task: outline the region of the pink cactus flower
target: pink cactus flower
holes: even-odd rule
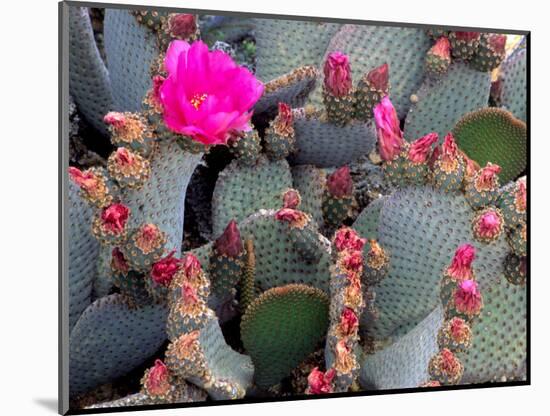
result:
[[[187,279],[191,281],[195,279],[202,271],[202,267],[197,257],[193,253],[188,253],[185,257],[183,261],[183,267],[184,273]]]
[[[478,314],[482,306],[482,298],[476,281],[468,279],[460,282],[457,289],[454,294],[454,301],[456,310],[460,313],[464,313],[468,315],[474,315]]]
[[[153,264],[151,271],[151,277],[155,283],[167,287],[169,286],[173,279],[175,274],[181,269],[182,265],[182,261],[179,259],[173,257],[175,252],[176,251],[172,251],[169,255],[161,259]]]
[[[214,246],[216,250],[219,254],[225,255],[234,258],[239,257],[243,250],[243,246],[239,229],[235,220],[231,220],[228,224],[226,228],[220,237],[215,241]]]
[[[192,14],[177,13],[170,16],[168,22],[169,31],[172,36],[179,39],[187,39],[195,34],[197,30],[196,19],[194,15]]]
[[[335,370],[331,369],[324,373],[317,368],[319,367],[315,367],[311,372],[308,377],[308,383],[307,394],[325,394],[333,392],[332,381],[336,374]]]
[[[347,95],[351,92],[352,86],[351,70],[348,56],[340,52],[336,51],[329,54],[324,65],[324,84],[327,91],[335,97],[342,97]]]
[[[118,247],[114,247],[112,251],[111,267],[115,271],[122,274],[127,274],[129,270],[129,266],[123,254]]]
[[[333,197],[338,198],[352,197],[353,187],[353,182],[350,174],[350,170],[348,166],[343,166],[337,170],[327,177],[327,182],[326,182],[328,191]]]
[[[381,158],[386,161],[393,161],[399,154],[404,144],[403,136],[401,131],[398,117],[395,109],[389,98],[387,96],[382,99],[380,103],[375,106],[374,111],[374,115],[378,136],[378,147]]]
[[[296,190],[292,189],[289,189],[284,193],[283,198],[283,208],[296,209],[299,205],[301,202],[301,198],[299,194]]]
[[[129,209],[124,205],[119,203],[115,203],[110,205],[103,210],[101,214],[102,225],[105,229],[114,234],[118,234],[122,233],[124,229],[129,216]]]
[[[170,388],[168,368],[161,360],[157,359],[154,366],[148,371],[147,376],[145,382],[145,387],[149,395],[160,396],[167,394]]]
[[[488,162],[486,166],[481,169],[476,180],[476,186],[479,191],[487,191],[494,190],[497,186],[498,173],[500,173],[501,169],[498,165]]]
[[[450,55],[451,46],[449,40],[445,37],[440,37],[432,47],[429,51],[430,54],[437,56],[442,59],[447,60],[451,59],[450,58],[451,53]]]
[[[164,111],[164,122],[170,130],[190,137],[194,140],[209,145],[226,144],[233,132],[250,131],[249,121],[252,115],[251,109],[263,93],[263,84],[255,78],[248,69],[238,66],[229,55],[221,51],[209,52],[207,45],[200,40],[190,44],[186,41],[174,40],[170,44],[166,53],[165,64],[168,76],[160,88],[160,97]]]
[[[477,217],[474,226],[474,231],[477,237],[484,239],[492,239],[497,238],[500,234],[502,230],[503,226],[503,220],[501,216],[497,211],[491,209],[486,211]]]
[[[371,87],[379,91],[387,92],[389,87],[389,65],[386,63],[370,71],[367,75],[367,80]]]
[[[343,227],[338,230],[335,234],[334,240],[334,244],[336,248],[339,252],[346,250],[362,251],[363,248],[366,242],[366,239],[360,238],[356,231],[351,228],[347,227]]]
[[[429,154],[432,149],[432,145],[437,142],[439,138],[437,133],[430,133],[417,140],[411,144],[408,154],[408,159],[412,162],[416,164],[425,163]]]
[[[456,280],[460,281],[473,278],[472,262],[475,258],[476,251],[475,247],[469,244],[463,244],[457,249],[450,265],[447,270],[447,274]]]
[[[345,307],[343,311],[341,316],[340,323],[340,328],[342,332],[345,336],[349,336],[357,331],[359,324],[358,318],[354,311],[350,308]]]

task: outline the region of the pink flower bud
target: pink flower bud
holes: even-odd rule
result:
[[[169,32],[171,36],[180,39],[187,39],[194,35],[197,30],[196,19],[194,15],[190,14],[178,13],[170,15],[168,22]]]
[[[308,219],[307,215],[303,212],[298,210],[287,208],[283,208],[279,210],[275,213],[275,218],[279,221],[287,222],[291,224],[291,226],[297,226],[301,227],[307,223]]]
[[[296,209],[299,205],[301,201],[301,197],[297,191],[293,189],[288,189],[283,195],[283,208]]]
[[[468,279],[460,282],[457,289],[454,294],[454,302],[456,310],[460,313],[463,313],[469,315],[476,315],[480,312],[482,305],[482,298],[478,289],[478,285],[476,281]]]
[[[287,104],[279,101],[278,108],[278,114],[274,122],[274,128],[276,133],[283,136],[293,136],[294,132],[293,122],[294,123],[293,115],[291,107]]]
[[[445,37],[440,37],[432,47],[429,51],[428,53],[439,57],[440,58],[446,60],[450,59],[450,54],[451,46],[449,40]]]
[[[343,251],[343,257],[341,261],[342,266],[347,270],[353,273],[362,273],[363,265],[363,259],[362,252],[354,250]]]
[[[506,39],[506,35],[500,34],[493,34],[488,36],[488,43],[491,48],[495,53],[499,54],[503,54],[505,51]]]
[[[115,162],[122,168],[132,166],[135,162],[135,156],[129,150],[124,147],[119,147],[116,151],[114,157]]]
[[[324,394],[333,392],[332,381],[336,373],[334,369],[331,369],[324,373],[317,368],[319,367],[315,367],[311,372],[308,377],[308,383],[307,394]]]
[[[134,236],[134,244],[142,253],[147,254],[159,249],[164,244],[165,240],[165,234],[161,231],[157,225],[150,223],[143,225],[139,227]]]
[[[480,213],[474,220],[473,225],[473,229],[475,237],[479,239],[486,240],[493,240],[497,238],[501,234],[503,227],[503,219],[501,214],[497,211],[493,209],[487,209]]]
[[[165,395],[169,392],[170,388],[170,378],[168,370],[166,366],[161,360],[157,359],[153,368],[150,369],[146,374],[144,386],[146,390],[149,395],[157,396],[161,396]]]
[[[89,193],[93,193],[97,189],[99,180],[95,174],[91,171],[82,171],[75,167],[69,167],[68,172],[71,180],[83,190]]]
[[[186,277],[189,281],[194,281],[198,275],[202,272],[202,267],[197,257],[193,253],[188,253],[185,257],[183,263],[183,267],[184,273]]]
[[[444,138],[444,142],[441,149],[442,158],[455,159],[457,158],[458,154],[458,149],[453,135],[449,132]]]
[[[187,282],[184,282],[181,288],[182,298],[185,304],[190,305],[195,304],[200,301],[199,300],[196,290],[194,289],[192,285]]]
[[[215,242],[214,245],[215,250],[220,254],[228,256],[233,258],[237,258],[241,254],[243,250],[243,246],[239,229],[235,220],[231,220],[222,234]]]
[[[389,87],[389,65],[386,63],[370,71],[367,75],[367,80],[371,87],[379,91],[387,92]]]
[[[351,197],[353,192],[353,182],[350,174],[350,170],[348,166],[343,166],[335,171],[327,177],[327,185],[328,191],[333,197],[338,198]]]
[[[340,52],[333,52],[328,55],[324,65],[324,84],[327,91],[335,97],[342,97],[348,95],[352,88],[351,70],[348,56]]]
[[[154,282],[160,285],[167,287],[169,286],[175,274],[181,269],[182,265],[181,260],[173,257],[175,251],[172,251],[169,255],[154,263],[151,272],[151,276]]]
[[[471,332],[470,328],[466,322],[462,318],[458,317],[452,317],[449,327],[450,329],[450,334],[454,342],[459,343],[463,343],[471,336]]]
[[[451,377],[455,376],[460,373],[461,369],[461,364],[453,353],[449,349],[445,348],[440,351],[440,371],[445,374]]]
[[[381,158],[386,161],[394,160],[399,154],[404,144],[403,136],[401,131],[398,117],[395,109],[389,98],[386,96],[374,107],[374,115],[378,136],[378,147]]]
[[[480,191],[487,191],[494,190],[497,186],[497,180],[498,178],[497,174],[501,172],[501,167],[488,161],[486,167],[482,168],[478,174],[476,181],[476,188]]]
[[[457,249],[450,265],[447,270],[448,275],[456,280],[462,281],[464,280],[473,278],[472,262],[475,258],[475,247],[469,244],[463,244]]]
[[[111,126],[115,129],[119,129],[124,127],[126,123],[126,117],[124,113],[116,112],[110,112],[105,115],[103,120],[107,124]]]
[[[425,163],[429,154],[432,149],[432,145],[437,142],[439,138],[437,133],[430,133],[413,142],[409,148],[408,157],[410,161],[416,164]]]
[[[123,274],[127,274],[129,270],[129,266],[123,254],[118,247],[114,247],[112,251],[111,266],[112,270],[116,272]]]
[[[339,252],[346,250],[362,251],[363,247],[366,242],[366,239],[360,238],[356,231],[351,228],[347,227],[343,227],[336,231],[334,239],[334,244],[336,248]]]
[[[350,308],[345,307],[342,313],[340,321],[340,329],[344,336],[348,336],[354,334],[357,330],[359,325],[359,321],[354,311]]]
[[[102,227],[114,234],[119,234],[123,232],[125,226],[129,216],[129,209],[124,205],[119,203],[115,203],[110,205],[103,210],[101,214]]]

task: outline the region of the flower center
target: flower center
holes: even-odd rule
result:
[[[209,96],[206,94],[201,94],[197,93],[195,94],[194,94],[190,101],[190,102],[194,107],[196,110],[200,110],[199,109],[202,104],[206,99]]]

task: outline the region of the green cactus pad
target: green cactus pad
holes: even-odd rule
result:
[[[317,72],[314,66],[304,66],[295,69],[270,81],[265,84],[263,95],[256,104],[254,108],[255,113],[262,113],[266,112],[270,115],[274,115],[277,109],[278,103],[282,102],[286,103],[292,107],[300,107],[304,104],[310,92],[314,89],[317,79]]]
[[[404,117],[410,105],[410,96],[420,87],[424,74],[424,63],[425,55],[430,46],[430,39],[422,29],[359,25],[347,25],[343,26],[332,39],[328,46],[326,55],[331,52],[338,51],[345,53],[350,57],[350,61],[354,83],[357,83],[363,74],[385,63],[389,64],[390,85],[390,95],[399,117]],[[310,98],[312,104],[319,106],[322,101],[322,89],[319,85]]]
[[[297,165],[310,164],[319,167],[340,167],[358,158],[371,152],[374,148],[376,140],[376,135],[373,122],[354,122],[344,126],[338,126],[328,122],[318,114],[306,114],[306,110],[294,110],[294,124],[296,144],[296,152],[289,157],[291,164]]]
[[[69,8],[69,84],[70,94],[74,98],[79,110],[86,119],[95,128],[106,135],[107,130],[102,117],[112,109],[111,83],[108,72],[97,48],[87,8],[72,6]]]
[[[105,9],[104,30],[105,52],[112,88],[114,108],[118,111],[139,111],[142,107],[142,101],[148,89],[152,87],[150,69],[152,63],[159,53],[156,37],[145,25],[140,24],[130,11],[121,9],[109,9]]]
[[[68,234],[69,256],[68,284],[69,292],[69,331],[71,330],[82,313],[91,302],[91,297],[93,281],[96,273],[95,264],[99,255],[99,245],[97,241],[91,233],[91,223],[94,211],[79,195],[79,188],[70,181],[68,190],[69,204],[69,221]]]
[[[301,198],[301,202],[298,208],[302,211],[311,215],[314,221],[321,227],[323,223],[322,205],[326,179],[326,173],[322,170],[310,165],[300,165],[292,167],[293,185],[296,190],[300,193]]]
[[[297,285],[293,284],[272,289],[262,294],[251,304],[242,318],[241,325],[241,335],[244,346],[252,358],[255,368],[254,378],[257,385],[263,387],[268,387],[276,384],[287,375],[314,350],[328,328],[328,318],[329,300],[326,294],[319,290],[305,285]]]
[[[383,208],[384,204],[388,197],[381,197],[372,201],[359,215],[354,222],[353,227],[363,238],[372,239],[378,239],[378,229],[380,214]]]
[[[244,134],[242,138],[240,138],[229,146],[229,149],[235,158],[239,160],[239,162],[245,165],[254,165],[258,159],[260,154],[261,150],[260,138],[256,129]]]
[[[441,307],[437,307],[430,314],[408,333],[389,346],[371,355],[366,355],[361,367],[359,381],[362,388],[369,389],[380,389],[415,388],[429,379],[428,370],[428,363],[431,357],[438,352],[437,332],[443,321],[443,312]]]
[[[220,235],[231,220],[239,222],[259,209],[282,208],[282,195],[284,191],[292,186],[292,179],[287,161],[284,160],[270,162],[263,155],[254,166],[242,166],[234,161],[220,173],[214,190],[212,202],[212,213],[213,233],[216,237]]]
[[[472,112],[464,115],[452,130],[458,145],[467,155],[481,166],[485,166],[489,162],[499,165],[502,169],[498,177],[503,184],[517,177],[526,168],[527,152],[527,131],[525,123],[514,117],[510,112],[500,109],[488,108]]]
[[[101,384],[106,383],[129,372],[154,354],[166,339],[165,330],[165,323],[167,315],[167,307],[160,305],[150,305],[135,309],[131,309],[120,295],[116,294],[99,299],[91,304],[82,315],[74,327],[70,337],[69,346],[69,358],[70,396],[83,393]]]
[[[509,249],[504,235],[489,245],[475,241],[472,231],[471,222],[474,212],[462,194],[450,194],[428,186],[405,188],[395,192],[386,200],[380,214],[378,230],[378,241],[388,253],[391,259],[388,274],[378,286],[375,304],[380,313],[380,319],[372,323],[369,331],[376,338],[387,338],[399,327],[409,322],[419,322],[439,303],[439,283],[442,271],[449,265],[456,250],[461,244],[470,243],[476,247],[476,259],[474,264],[478,281],[483,285],[500,277],[504,271],[503,262]]]
[[[121,199],[131,210],[129,224],[130,228],[136,228],[143,224],[152,223],[156,225],[166,234],[167,240],[165,247],[168,251],[175,250],[180,253],[183,236],[184,205],[186,189],[192,174],[202,158],[202,154],[194,154],[186,153],[178,147],[174,140],[170,139],[161,141],[151,160],[151,175],[143,187],[138,190],[123,189]]]
[[[511,285],[502,276],[498,281],[488,287],[483,284],[481,291],[484,301],[484,306],[480,314],[475,320],[472,329],[473,333],[472,346],[466,353],[457,354],[464,367],[464,373],[461,383],[479,383],[495,381],[509,381],[515,379],[522,379],[526,377],[524,365],[527,352],[527,334],[526,330],[527,318],[527,296],[525,286]]]
[[[256,75],[264,82],[270,81],[303,65],[318,65],[332,36],[336,33],[341,25],[328,23],[258,18],[253,20],[256,43]]]
[[[449,68],[446,74],[436,80],[427,78],[415,94],[418,101],[411,106],[405,122],[404,135],[408,141],[412,141],[432,132],[438,133],[441,140],[454,126],[457,121],[466,113],[487,106],[488,102],[491,82],[490,74],[480,72],[469,67],[465,62],[455,62]]]
[[[510,55],[500,66],[500,73],[502,81],[501,103],[503,107],[510,111],[519,119],[526,121],[527,97],[527,49],[519,49]]]

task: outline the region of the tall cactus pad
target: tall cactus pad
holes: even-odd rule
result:
[[[441,307],[438,307],[408,333],[389,346],[371,355],[366,356],[361,366],[361,371],[359,379],[361,386],[366,389],[385,389],[414,388],[428,380],[428,363],[431,357],[438,351],[437,332],[443,321],[443,312]]]
[[[241,321],[241,335],[244,347],[251,356],[256,370],[254,375],[256,384],[262,387],[269,387],[278,383],[286,376],[315,349],[328,327],[328,317],[329,301],[327,295],[320,290],[304,285],[294,284],[275,288],[264,293],[250,305]]]
[[[501,109],[488,108],[469,113],[462,117],[453,129],[453,133],[459,146],[467,155],[481,166],[485,166],[488,161],[494,163],[502,167],[499,176],[502,184],[514,179],[524,171],[527,161],[527,130],[524,122],[516,118],[509,112]]]
[[[477,383],[523,379],[526,375],[524,366],[527,352],[526,316],[527,312],[527,296],[525,286],[512,285],[502,277],[491,286],[482,289],[484,301],[484,306],[473,328],[472,347],[465,353],[457,354],[464,366],[464,373],[461,383]]]
[[[220,173],[213,195],[212,210],[213,236],[219,236],[230,221],[234,220],[238,222],[260,209],[278,208],[282,206],[282,195],[285,190],[292,187],[292,179],[288,163],[284,160],[270,162],[265,156],[260,158],[254,166],[245,166],[234,161]]]
[[[105,12],[104,28],[105,50],[112,88],[113,100],[114,107],[119,111],[139,111],[142,107],[142,101],[148,89],[152,87],[150,69],[153,62],[158,56],[159,52],[156,38],[153,32],[144,25],[140,24],[130,11],[107,8]]]
[[[501,64],[500,71],[502,79],[502,83],[501,102],[503,107],[510,111],[521,120],[526,121],[527,97],[527,49],[519,49],[513,53]]]
[[[389,337],[400,325],[419,322],[438,304],[439,277],[441,272],[452,259],[456,247],[466,242],[474,242],[476,249],[476,269],[478,281],[483,285],[500,277],[504,271],[503,262],[509,249],[508,245],[503,234],[492,244],[476,243],[473,236],[471,222],[474,216],[474,212],[462,194],[449,194],[427,186],[418,188],[410,187],[397,191],[388,198],[381,210],[378,229],[379,243],[388,251],[391,258],[389,273],[376,289],[376,303],[380,313],[380,319],[372,323],[371,334],[377,338]]]
[[[491,83],[490,74],[477,71],[462,62],[455,62],[450,67],[446,74],[436,80],[430,78],[426,79],[416,94],[415,102],[411,107],[406,119],[404,132],[407,140],[412,141],[432,132],[437,132],[442,139],[450,131],[458,120],[466,113],[487,106],[488,102]]]
[[[327,49],[327,54],[334,51],[339,51],[349,56],[354,79],[359,80],[365,73],[386,63],[389,65],[390,81],[390,94],[400,118],[405,115],[410,105],[410,96],[420,87],[424,74],[424,63],[425,55],[430,46],[429,36],[420,29],[358,25],[344,25],[332,39]],[[321,101],[321,88],[318,87],[311,99],[312,103],[319,105]]]
[[[323,193],[326,183],[326,173],[322,170],[310,165],[299,165],[292,168],[293,183],[294,188],[298,190],[301,197],[300,210],[311,215],[314,221],[320,226],[323,224],[323,215],[322,211]]]
[[[71,333],[69,344],[69,358],[70,396],[81,394],[103,383],[109,382],[116,378],[126,374],[152,356],[164,342],[166,338],[164,326],[167,314],[166,306],[159,305],[150,305],[135,309],[130,308],[125,302],[122,296],[115,294],[100,299],[91,304],[81,316]]]
[[[99,253],[99,245],[96,240],[92,235],[90,225],[93,214],[92,208],[79,195],[78,188],[73,183],[69,183],[69,233],[68,237],[69,251],[69,270],[68,274],[69,280],[69,330],[71,330],[82,313],[91,302],[92,287],[96,271],[95,266]]]
[[[202,154],[193,154],[184,152],[171,138],[160,143],[152,158],[151,165],[151,176],[141,189],[137,190],[126,189],[122,190],[122,199],[132,212],[130,226],[134,228],[147,223],[152,223],[158,226],[167,236],[166,248],[180,252],[183,238],[183,228],[185,195],[188,183],[196,167],[202,158]]]
[[[305,110],[294,110],[294,125],[296,145],[296,151],[290,158],[291,163],[297,165],[310,164],[320,167],[337,167],[347,164],[363,155],[370,153],[374,148],[376,136],[373,123],[354,122],[345,126],[339,126],[328,122],[319,114],[311,114]]]
[[[70,67],[69,76],[69,88],[72,96],[77,104],[80,111],[91,124],[102,133],[107,134],[107,130],[103,122],[103,116],[112,109],[111,83],[108,72],[97,48],[87,8],[72,6],[69,9],[69,63]]]
[[[256,62],[256,75],[265,82],[275,79],[303,65],[318,65],[331,38],[336,32],[340,26],[340,24],[288,20],[268,19],[253,19],[257,51]]]

